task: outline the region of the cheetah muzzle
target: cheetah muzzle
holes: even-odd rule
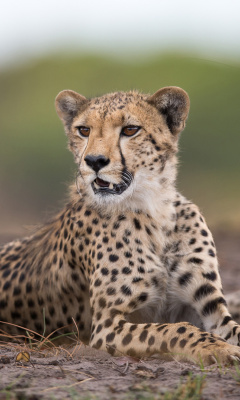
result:
[[[92,188],[95,194],[102,196],[115,195],[120,195],[129,187],[133,180],[132,176],[128,171],[124,171],[122,175],[122,182],[119,184],[115,184],[111,182],[108,182],[98,177],[91,183]]]

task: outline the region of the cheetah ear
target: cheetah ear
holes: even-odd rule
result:
[[[74,118],[78,113],[81,110],[85,109],[87,105],[88,101],[85,97],[71,90],[64,90],[59,93],[56,98],[55,103],[56,110],[59,117],[62,121],[66,127],[70,128],[70,126]]]
[[[150,104],[154,105],[165,118],[168,127],[172,134],[177,134],[184,129],[190,106],[190,101],[187,93],[182,89],[178,87],[164,87],[148,98],[147,100]]]

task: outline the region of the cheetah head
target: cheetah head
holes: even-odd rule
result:
[[[189,109],[189,99],[187,94],[183,89],[176,87],[166,87],[159,90],[154,95],[145,95],[135,91],[111,93],[98,98],[88,99],[72,90],[65,90],[59,93],[56,99],[56,110],[65,127],[66,133],[69,139],[69,147],[73,154],[78,167],[77,185],[81,193],[87,195],[90,201],[99,206],[104,205],[123,204],[137,208],[139,203],[148,202],[148,198],[157,198],[166,192],[166,188],[171,186],[175,179],[177,143],[179,134],[184,128]]]

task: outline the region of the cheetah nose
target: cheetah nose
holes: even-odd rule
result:
[[[90,166],[96,173],[101,169],[109,164],[110,160],[104,156],[102,155],[96,155],[98,156],[91,155],[87,155],[84,159],[88,166]]]

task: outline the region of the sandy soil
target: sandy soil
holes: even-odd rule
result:
[[[81,344],[67,349],[58,346],[52,350],[43,350],[39,352],[26,348],[30,355],[30,362],[16,362],[17,353],[24,350],[24,344],[20,347],[14,344],[6,345],[0,345],[0,399],[19,400],[27,399],[31,400],[46,399],[102,399],[132,399],[136,400],[151,399],[160,399],[160,395],[177,388],[180,382],[185,382],[189,373],[206,376],[201,399],[206,400],[235,400],[240,399],[240,372],[237,379],[236,367],[221,368],[213,366],[202,372],[200,367],[186,363],[182,363],[171,361],[163,361],[155,359],[137,360],[131,358],[121,357],[114,358],[103,352],[97,351]],[[215,235],[221,267],[221,273],[226,294],[240,288],[239,274],[240,270],[240,235],[226,234],[222,232]],[[5,242],[7,238],[0,238],[0,243]]]

